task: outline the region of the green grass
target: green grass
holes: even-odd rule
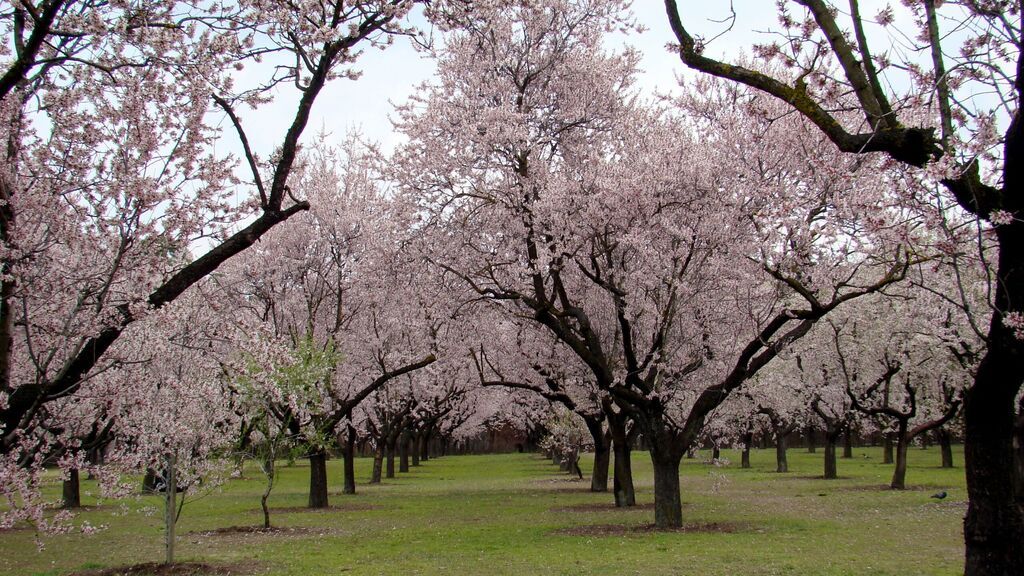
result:
[[[856,448],[854,460],[839,460],[840,480],[821,481],[821,451],[789,450],[790,474],[775,474],[773,450],[754,451],[752,469],[740,470],[738,453],[724,452],[734,464],[717,468],[696,460],[684,460],[681,470],[685,521],[694,525],[719,524],[732,532],[625,533],[600,536],[565,534],[567,528],[589,525],[639,526],[653,522],[652,509],[596,509],[588,504],[610,503],[610,495],[588,493],[589,481],[572,481],[539,455],[452,456],[435,459],[379,486],[359,484],[357,496],[340,496],[340,461],[330,461],[331,503],[341,508],[325,512],[280,512],[273,515],[274,525],[308,529],[292,534],[201,535],[197,532],[230,526],[259,524],[260,478],[253,467],[247,480],[232,480],[212,495],[187,505],[178,526],[178,559],[214,563],[254,561],[262,573],[278,575],[363,574],[552,575],[556,574],[649,575],[929,575],[962,573],[962,524],[966,498],[962,468],[940,470],[938,449],[911,450],[907,492],[885,490],[893,467],[881,464],[880,448]],[[109,529],[92,536],[77,534],[45,537],[45,549],[38,552],[30,529],[0,531],[0,575],[61,575],[77,570],[162,560],[160,500],[152,495],[123,503],[108,501],[81,514],[77,520],[107,525]],[[301,465],[282,469],[270,504],[277,508],[304,506],[308,469]],[[649,505],[653,498],[650,462],[645,452],[633,453],[638,502]],[[357,460],[357,479],[368,478],[370,460]],[[950,492],[942,503],[928,497],[940,488]],[[95,491],[93,483],[83,483],[84,493]],[[84,494],[86,505],[97,501]]]

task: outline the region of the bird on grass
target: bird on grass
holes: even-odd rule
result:
[[[934,494],[930,497],[936,499],[941,500],[945,499],[948,495],[946,491],[941,491],[939,492]]]

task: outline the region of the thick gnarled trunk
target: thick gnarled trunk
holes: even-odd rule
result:
[[[644,432],[649,444],[649,449],[654,469],[654,488],[655,526],[661,529],[682,527],[681,498],[679,476],[679,464],[688,447],[670,429],[667,423],[656,417],[645,422]]]
[[[964,525],[966,549],[965,572],[966,576],[1008,576],[1021,573],[1024,568],[1024,481],[1019,467],[1021,447],[1014,402],[1021,383],[1021,368],[1024,364],[1024,346],[1002,322],[1001,318],[994,317],[990,329],[988,352],[979,365],[974,385],[966,391],[964,402],[964,453],[969,503]],[[1012,225],[998,227],[1001,248],[1000,252],[996,302],[998,309],[1007,311],[1013,294],[1014,309],[1021,309],[1020,295],[1024,293],[1024,224],[1017,222]]]

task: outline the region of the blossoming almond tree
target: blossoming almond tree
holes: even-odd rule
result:
[[[781,61],[792,73],[784,77],[715,57],[686,10],[688,2],[664,1],[682,63],[696,70],[754,88],[777,99],[815,125],[838,149],[853,154],[880,152],[905,165],[921,167],[954,198],[960,210],[991,223],[999,253],[989,258],[991,276],[989,305],[975,319],[986,342],[973,382],[964,395],[965,451],[969,504],[965,525],[965,571],[968,576],[1017,574],[1024,565],[1024,467],[1020,449],[1024,444],[1024,411],[1016,403],[1024,379],[1022,313],[1024,286],[1024,222],[1021,189],[1024,124],[1021,119],[1024,14],[1019,0],[904,2],[898,10],[888,5],[876,14],[863,12],[859,1],[799,0],[777,3],[780,39],[753,47],[761,55]],[[838,94],[847,94],[845,110],[856,110],[854,118],[837,113],[830,101]]]
[[[289,193],[287,184],[314,101],[329,80],[352,75],[358,45],[385,46],[393,35],[409,31],[400,23],[413,1],[312,2],[304,4],[245,1],[228,5],[151,2],[141,6],[85,0],[44,0],[6,3],[0,13],[0,28],[6,36],[0,56],[0,126],[5,144],[0,187],[0,270],[0,455],[5,473],[25,470],[23,479],[4,483],[0,489],[19,506],[34,500],[12,488],[32,484],[25,451],[48,426],[46,405],[76,395],[95,374],[117,363],[111,349],[129,325],[172,301],[275,226],[310,206]],[[289,127],[273,157],[264,162],[250,149],[243,125],[241,106],[257,107],[291,85],[300,95]],[[221,132],[218,115],[238,138],[249,177],[236,179],[233,160],[213,147]],[[234,87],[230,75],[247,65],[264,77],[253,86]],[[203,255],[191,257],[197,242],[212,246]]]
[[[909,256],[905,249],[879,251],[875,234],[886,232],[907,240],[912,218],[889,208],[892,198],[870,195],[886,172],[876,164],[856,172],[819,137],[792,119],[775,122],[770,99],[722,85],[700,86],[693,94],[715,92],[722,101],[694,98],[687,118],[641,105],[629,90],[636,63],[632,53],[608,54],[601,48],[601,31],[629,25],[618,3],[551,2],[515,4],[513,9],[475,12],[447,42],[439,62],[439,80],[403,109],[402,129],[411,140],[396,159],[407,176],[404,184],[430,218],[425,230],[437,236],[434,263],[463,279],[482,298],[543,326],[575,353],[618,408],[641,425],[655,468],[655,517],[658,527],[681,526],[678,462],[698,437],[709,414],[734,390],[835,308],[904,278]],[[839,190],[856,190],[853,201],[835,202]],[[721,134],[722,123],[742,125],[742,132]]]
[[[308,447],[311,465],[310,507],[327,507],[326,457],[337,427],[359,403],[392,380],[434,363],[442,318],[425,301],[444,303],[440,295],[430,293],[429,283],[416,285],[408,257],[400,253],[407,220],[384,195],[373,176],[372,154],[351,140],[344,159],[336,150],[321,145],[305,156],[290,185],[313,202],[313,208],[270,234],[270,242],[254,248],[231,265],[221,282],[235,307],[245,311],[238,325],[242,341],[257,340],[256,346],[241,345],[242,350],[278,349],[269,362],[251,355],[239,365],[243,371],[252,360],[254,375],[266,385],[265,396],[271,405],[268,411],[287,423],[292,434]]]

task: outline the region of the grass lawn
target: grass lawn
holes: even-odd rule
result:
[[[893,466],[881,464],[881,448],[856,448],[852,460],[839,460],[840,480],[821,481],[822,456],[796,447],[789,452],[790,473],[774,474],[774,450],[754,451],[751,470],[739,469],[739,453],[723,452],[734,464],[718,468],[702,462],[707,453],[683,462],[681,470],[686,530],[668,533],[613,528],[619,526],[640,528],[653,522],[651,466],[646,452],[633,453],[638,508],[614,509],[609,494],[588,493],[589,480],[573,481],[537,454],[444,457],[430,461],[378,486],[359,484],[357,496],[342,496],[340,459],[329,462],[332,510],[321,512],[294,510],[306,504],[307,466],[283,467],[271,503],[275,525],[295,530],[274,534],[208,532],[214,529],[262,522],[259,510],[260,476],[250,463],[247,479],[231,481],[209,496],[186,505],[178,526],[178,558],[216,564],[243,563],[258,574],[309,576],[333,574],[579,575],[584,574],[625,575],[943,575],[962,574],[962,520],[967,505],[961,452],[954,453],[958,469],[939,469],[940,451],[911,449],[907,491],[886,490]],[[83,504],[92,505],[75,520],[109,526],[97,535],[71,534],[44,538],[45,549],[38,551],[31,528],[0,531],[0,575],[54,575],[163,559],[161,499],[151,495],[127,502],[95,501],[93,483],[83,481]],[[357,460],[357,481],[369,477],[370,459]],[[942,503],[928,497],[942,488],[950,495]],[[54,500],[60,496],[57,482],[51,487]]]

